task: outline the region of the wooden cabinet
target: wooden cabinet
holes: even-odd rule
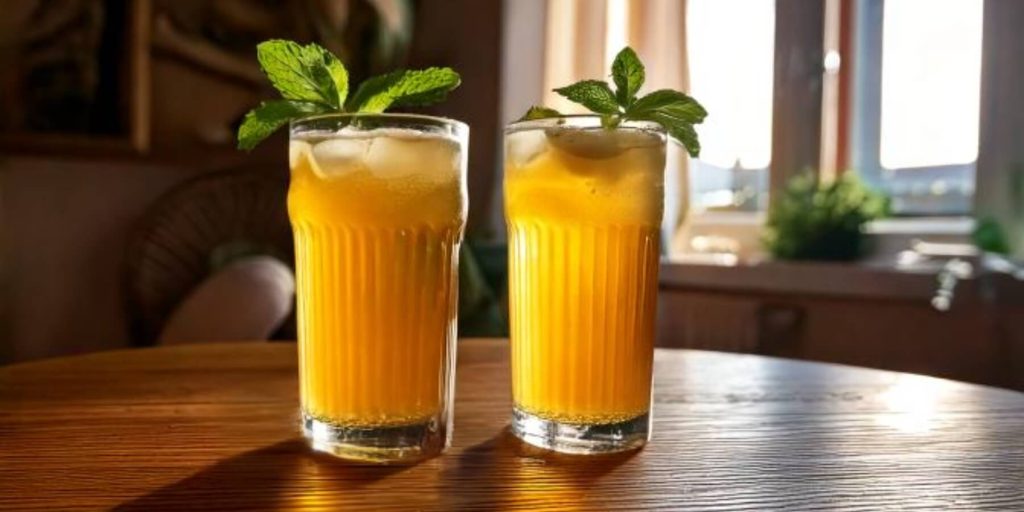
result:
[[[1004,303],[986,293],[986,284],[968,280],[959,285],[952,309],[940,313],[929,304],[935,281],[934,273],[912,274],[844,265],[805,264],[772,264],[753,267],[714,267],[691,265],[664,265],[659,297],[658,344],[665,346],[754,353],[911,372],[994,385],[1024,388],[1024,309],[1018,304]]]

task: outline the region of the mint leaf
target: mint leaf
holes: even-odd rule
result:
[[[323,61],[328,73],[335,85],[337,93],[337,107],[342,109],[349,91],[349,78],[347,70],[339,59],[332,53],[325,49],[314,44],[306,46],[313,46],[319,51],[323,53]]]
[[[696,158],[700,155],[701,148],[697,132],[692,124],[684,123],[671,124],[670,122],[662,121],[671,137],[682,143],[691,157]]]
[[[445,99],[447,93],[459,86],[461,82],[460,75],[450,68],[441,68],[434,67],[421,70],[400,70],[370,78],[362,83],[348,102],[347,109],[351,111],[379,113],[392,106],[421,106],[436,103]]]
[[[630,115],[629,119],[653,121],[659,123],[665,128],[669,135],[684,145],[688,152],[693,157],[698,157],[701,149],[697,134],[693,126],[693,123],[685,119],[673,116],[670,112],[657,110],[649,111],[642,115]]]
[[[654,121],[662,124],[670,135],[685,146],[691,156],[695,157],[699,156],[700,148],[698,137],[693,125],[703,122],[707,114],[706,110],[693,98],[681,92],[667,89],[662,89],[651,93],[636,100],[627,110],[625,116],[629,119]]]
[[[616,55],[612,65],[612,75],[616,88],[616,98],[619,104],[624,107],[629,107],[633,102],[637,93],[645,81],[645,68],[633,49],[627,46]]]
[[[318,103],[288,100],[274,100],[261,103],[258,107],[247,113],[238,131],[238,148],[248,151],[289,121],[315,114],[328,112],[330,109]]]
[[[557,110],[542,106],[532,106],[522,117],[517,120],[517,122],[541,119],[559,117],[563,116]]]
[[[619,105],[614,94],[606,82],[598,80],[586,80],[553,90],[559,94],[574,102],[582,105],[594,112],[604,114],[614,114],[619,113]]]
[[[653,92],[636,100],[626,111],[627,117],[640,119],[636,116],[645,116],[658,111],[668,113],[672,116],[691,123],[701,123],[707,115],[706,110],[693,98],[681,92],[667,89],[662,89]]]
[[[259,44],[257,48],[257,57],[261,67],[273,85],[285,99],[321,103],[340,109],[348,93],[348,75],[342,63],[332,53],[316,44],[311,44],[303,46],[291,41],[281,40],[270,40]]]

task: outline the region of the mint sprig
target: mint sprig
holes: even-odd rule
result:
[[[625,47],[615,58],[612,65],[612,75],[616,88],[616,97],[620,105],[628,106],[632,104],[637,93],[645,80],[645,68],[634,51],[629,47]]]
[[[460,76],[453,69],[436,67],[420,70],[400,70],[366,79],[349,98],[349,76],[342,62],[328,50],[316,44],[303,45],[287,40],[269,40],[257,45],[257,58],[261,68],[283,99],[263,102],[245,116],[238,132],[238,149],[250,150],[278,129],[293,120],[319,114],[352,112],[365,113],[380,113],[391,107],[404,106],[424,106],[444,100],[449,92],[460,85]]]
[[[449,92],[460,84],[460,75],[450,68],[431,67],[423,70],[400,70],[370,78],[362,83],[347,105],[348,109],[363,112],[381,112],[392,106],[421,106],[436,103],[444,100]]]
[[[262,102],[259,106],[247,113],[238,131],[238,148],[247,151],[251,150],[260,142],[293,119],[330,112],[330,108],[320,103],[303,101],[287,100],[273,100]]]
[[[336,108],[341,106],[348,92],[348,74],[340,60],[327,50],[315,44],[303,46],[291,41],[281,40],[269,40],[257,46],[257,58],[261,68],[273,85],[285,99],[319,103]]]
[[[658,90],[638,98],[637,94],[645,81],[645,68],[633,49],[626,47],[616,55],[612,65],[612,79],[615,86],[614,92],[607,82],[599,80],[586,80],[553,90],[559,94],[601,116],[602,126],[609,129],[617,127],[623,120],[651,121],[661,124],[671,137],[683,144],[691,156],[698,157],[700,152],[700,143],[693,125],[702,123],[707,114],[706,110],[693,98],[681,92],[667,89]],[[530,120],[562,116],[556,110],[540,106],[533,106],[521,120]]]
[[[559,94],[574,102],[582,105],[596,113],[611,115],[619,113],[621,104],[616,100],[616,95],[606,82],[598,80],[585,80],[561,88],[553,89]]]

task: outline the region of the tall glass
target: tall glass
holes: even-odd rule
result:
[[[560,118],[514,123],[505,129],[505,202],[509,236],[512,375],[514,405],[513,432],[526,442],[549,449],[573,453],[615,452],[640,447],[649,439],[654,328],[659,252],[659,228],[663,214],[666,138],[663,129],[655,123],[626,122],[613,129],[604,129],[596,116],[569,116]]]
[[[303,430],[313,449],[347,458],[385,462],[421,459],[441,452],[449,443],[451,429],[456,331],[458,256],[467,213],[466,172],[467,126],[456,121],[424,116],[385,114],[340,114],[310,118],[292,123],[290,149],[291,179],[287,206],[295,239],[300,380]]]

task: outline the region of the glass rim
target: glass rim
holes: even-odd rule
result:
[[[366,112],[333,112],[322,114],[317,114],[289,121],[289,134],[294,135],[296,130],[300,130],[318,121],[328,121],[334,119],[374,119],[399,122],[403,121],[417,123],[429,124],[442,127],[450,127],[456,135],[469,134],[469,127],[466,123],[452,118],[420,114],[393,112],[370,113]]]
[[[539,119],[515,121],[507,124],[503,130],[506,134],[515,132],[556,127],[579,128],[601,128],[601,120],[603,116],[599,114],[565,114],[557,116],[549,117]],[[623,120],[613,130],[627,129],[654,132],[664,135],[668,134],[663,125],[655,121],[635,120]]]

